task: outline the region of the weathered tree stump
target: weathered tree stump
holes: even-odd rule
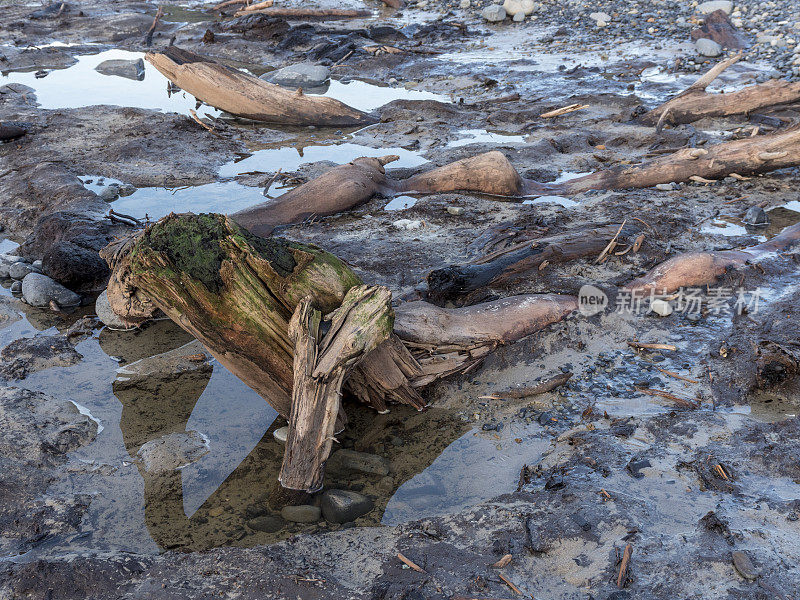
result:
[[[289,322],[298,302],[309,296],[318,310],[327,313],[339,307],[350,289],[362,283],[356,274],[341,260],[315,246],[293,242],[280,238],[258,238],[222,215],[171,214],[131,239],[109,247],[103,253],[113,270],[108,289],[109,302],[115,313],[132,325],[150,319],[158,308],[205,345],[217,360],[257,392],[283,416],[290,416],[294,349],[288,334]],[[370,385],[359,385],[357,396],[382,411],[388,399],[421,407],[425,404],[404,378],[399,381],[390,370],[385,380],[382,373],[368,367],[373,359],[403,372],[418,366],[402,344],[383,344],[366,358],[366,367],[361,375]]]

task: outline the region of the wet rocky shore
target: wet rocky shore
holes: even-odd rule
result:
[[[797,256],[789,251],[730,276],[695,310],[635,311],[618,292],[623,284],[676,253],[749,247],[800,221],[800,171],[786,168],[762,176],[515,200],[465,193],[376,198],[346,213],[284,227],[277,234],[325,248],[346,260],[365,281],[387,286],[399,300],[424,292],[427,273],[534,238],[636,220],[644,228],[641,249],[605,260],[580,259],[503,281],[469,298],[473,302],[524,293],[577,293],[588,284],[607,294],[614,306],[596,315],[576,315],[489,354],[474,371],[438,382],[427,391],[425,412],[397,406],[383,416],[347,400],[351,424],[338,438],[323,492],[310,505],[286,513],[267,502],[282,460],[284,419],[168,319],[128,331],[97,300],[110,273],[98,252],[112,240],[172,212],[233,212],[282,193],[356,157],[395,154],[400,159],[386,167],[399,178],[489,150],[500,150],[523,176],[549,183],[615,165],[638,163],[683,147],[700,147],[778,130],[800,118],[796,105],[772,113],[709,119],[656,131],[635,118],[682,90],[729,52],[703,57],[690,34],[708,13],[697,2],[524,2],[521,21],[509,0],[503,21],[486,20],[487,2],[421,0],[397,10],[376,2],[347,2],[337,8],[368,9],[368,17],[308,22],[209,11],[199,4],[165,5],[149,47],[145,41],[159,5],[147,2],[0,5],[0,121],[25,132],[0,145],[0,497],[0,598],[352,598],[378,600],[541,598],[795,598],[800,585],[800,429],[797,372]],[[143,57],[171,43],[272,81],[334,97],[375,117],[375,124],[357,128],[294,127],[253,123],[204,105],[160,75]],[[715,81],[712,91],[731,91],[757,82],[800,77],[800,18],[793,1],[718,3],[748,43],[741,60]],[[535,397],[510,398],[508,392],[567,371],[573,375],[564,386]],[[574,103],[584,108],[552,119],[540,115]]]

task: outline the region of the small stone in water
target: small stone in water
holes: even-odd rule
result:
[[[769,217],[762,207],[758,206],[752,206],[747,211],[742,221],[747,225],[765,225],[769,223]]]
[[[654,187],[660,191],[671,191],[675,189],[676,189],[676,187],[674,183],[661,183],[663,184],[658,184]]]
[[[460,4],[460,8],[465,9],[469,8],[471,5],[471,0],[461,0]]]
[[[311,505],[300,505],[296,506],[286,506],[281,509],[281,517],[287,521],[302,523],[310,523],[318,521],[321,515],[321,510],[319,507]]]
[[[447,211],[450,215],[457,216],[461,215],[465,212],[463,207],[453,206],[449,206],[447,207]],[[515,17],[516,19],[516,14]]]
[[[286,443],[289,429],[288,426],[284,426],[275,430],[273,433],[274,438],[278,441],[282,443]]]
[[[525,13],[521,11],[514,14],[512,21],[516,22],[521,22],[525,20]]]

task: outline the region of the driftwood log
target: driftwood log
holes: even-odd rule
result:
[[[704,91],[726,69],[740,60],[741,53],[733,57],[719,63],[713,67],[682,93],[642,116],[640,120],[645,124],[657,126],[659,130],[666,124],[674,125],[690,123],[708,117],[721,117],[742,114],[748,114],[761,109],[789,104],[800,101],[800,82],[791,82],[784,80],[772,80],[756,85],[746,87],[736,92],[712,94]]]
[[[389,196],[402,193],[440,193],[461,190],[500,196],[513,197],[526,195],[528,189],[539,191],[545,189],[534,182],[525,183],[505,156],[500,151],[492,151],[454,162],[402,180],[388,177],[383,167],[399,158],[393,155],[376,158],[359,158],[347,164],[339,166],[273,200],[258,204],[231,215],[232,219],[256,235],[269,235],[276,226],[301,222],[312,216],[325,216],[343,212],[366,202],[375,195]]]
[[[640,165],[614,167],[571,180],[554,187],[555,192],[570,195],[592,190],[601,190],[651,187],[660,183],[685,182],[697,177],[710,180],[723,178],[734,173],[742,175],[761,173],[800,165],[800,127],[796,126],[781,132],[721,143],[704,148],[687,148]]]
[[[635,245],[634,237],[640,232],[639,226],[613,224],[599,227],[589,231],[567,232],[520,243],[469,264],[453,265],[431,271],[427,278],[428,287],[427,298],[438,304],[460,300],[474,292],[492,285],[500,285],[519,276],[534,274],[549,266],[591,256],[598,257],[613,238],[617,244]]]
[[[522,177],[500,151],[492,151],[461,160],[400,180],[389,177],[384,167],[398,157],[361,158],[337,167],[273,200],[268,201],[230,215],[239,225],[260,236],[269,235],[276,226],[301,222],[312,216],[326,216],[343,212],[360,205],[377,195],[388,196],[405,193],[427,194],[460,191],[515,198],[548,194],[572,195],[592,190],[601,190],[651,187],[661,183],[690,181],[693,177],[717,179],[733,174],[755,174],[800,165],[800,126],[776,133],[721,143],[704,148],[686,148],[639,165],[620,165],[558,184],[544,184]]]
[[[316,309],[328,313],[339,307],[348,291],[362,282],[343,261],[317,247],[275,238],[256,238],[222,215],[169,215],[137,236],[106,248],[102,253],[113,269],[108,288],[108,295],[112,310],[127,322],[134,325],[150,318],[159,309],[205,345],[218,361],[258,393],[283,416],[290,417],[294,348],[288,336],[289,322],[298,303],[310,295]],[[404,378],[397,377],[390,367],[401,373],[419,371],[419,367],[402,344],[383,344],[360,363],[365,366],[374,359],[384,366],[383,372],[373,369],[361,374],[368,384],[360,386],[356,393],[360,399],[382,411],[388,399],[421,407],[425,404]]]
[[[262,8],[264,9],[241,10],[234,14],[238,16],[253,14],[261,14],[276,18],[289,19],[321,19],[330,20],[345,19],[367,17],[371,15],[371,11],[352,9],[310,9],[288,8]]]
[[[235,115],[259,121],[292,125],[349,126],[374,123],[376,119],[333,98],[318,96],[307,96],[300,90],[294,92],[251,75],[174,46],[170,46],[163,51],[146,54],[145,59],[166,77],[182,89],[210,105]]]
[[[699,287],[713,284],[728,272],[794,247],[800,239],[800,223],[784,229],[778,236],[760,244],[740,250],[731,250],[687,253],[676,256],[658,265],[645,274],[626,285],[624,289],[637,295],[644,296],[651,294],[666,294],[674,292],[683,287]]]

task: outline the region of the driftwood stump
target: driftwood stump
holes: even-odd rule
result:
[[[315,246],[293,242],[280,238],[260,238],[251,234],[223,215],[209,214],[172,214],[151,226],[136,237],[111,246],[103,251],[113,270],[108,289],[109,301],[114,312],[129,323],[134,325],[150,318],[158,308],[207,347],[216,359],[258,393],[282,415],[289,418],[291,405],[294,348],[288,334],[289,322],[297,305],[309,295],[318,310],[327,313],[339,307],[350,289],[363,284],[353,270],[337,257]],[[365,359],[361,377],[370,384],[358,386],[357,397],[383,411],[387,399],[422,407],[424,403],[405,378],[394,375],[420,368],[402,344],[383,344]],[[385,380],[383,373],[369,367],[372,359],[387,366]]]

